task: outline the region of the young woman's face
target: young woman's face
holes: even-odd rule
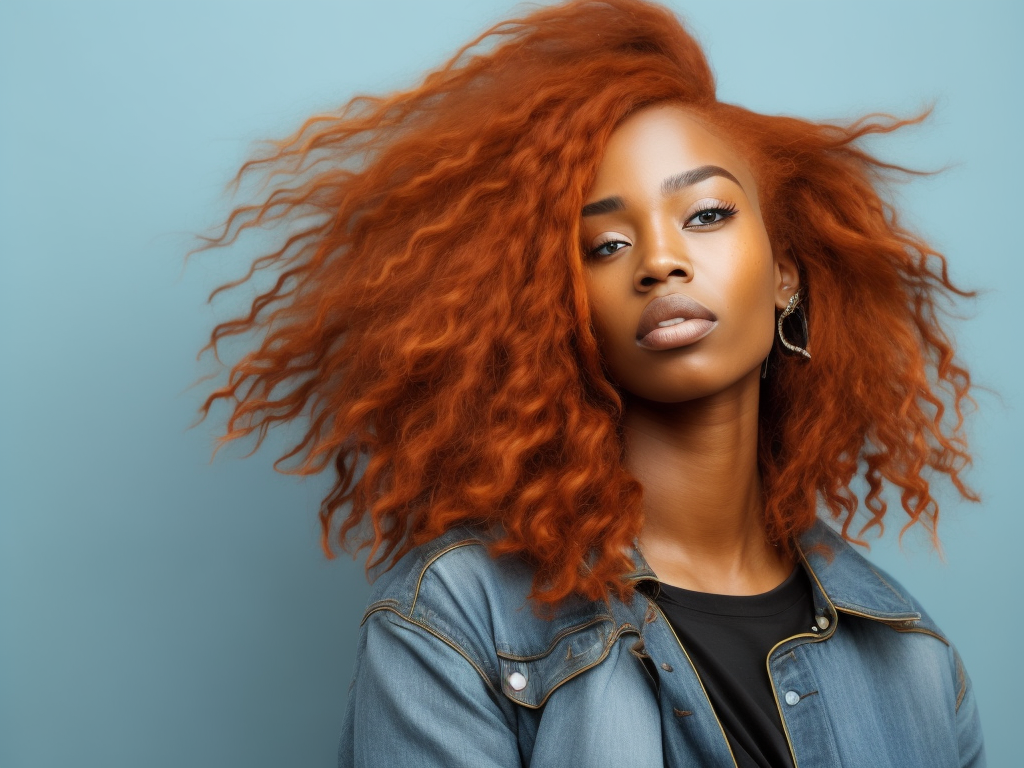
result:
[[[790,259],[774,257],[760,212],[754,181],[746,162],[728,145],[708,131],[681,107],[661,104],[631,115],[613,132],[581,215],[588,293],[592,317],[608,370],[617,385],[631,394],[660,403],[680,402],[720,392],[748,376],[759,376],[760,365],[772,347],[776,307],[782,309],[798,287],[796,271]]]

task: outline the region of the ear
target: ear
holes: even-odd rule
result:
[[[787,254],[774,256],[775,305],[780,310],[785,309],[791,297],[800,287],[800,280],[798,266],[795,260]]]

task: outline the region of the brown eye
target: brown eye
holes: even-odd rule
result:
[[[608,256],[628,245],[627,243],[615,240],[606,242],[590,251],[590,256]]]
[[[686,228],[696,228],[709,227],[720,223],[736,213],[735,209],[715,207],[716,208],[709,208],[699,211],[688,220]]]

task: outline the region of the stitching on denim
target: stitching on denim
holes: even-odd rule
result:
[[[913,603],[908,597],[894,587],[869,563],[865,561],[865,565],[877,579],[905,605],[911,610],[907,612],[885,612],[845,600],[834,600],[828,595],[813,569],[799,542],[795,542],[796,548],[808,570],[825,596],[827,601],[835,606],[848,606],[870,618],[889,619],[922,619],[920,612],[913,610]],[[826,532],[842,543],[847,543],[840,535],[829,527],[825,526]]]
[[[525,656],[521,656],[496,650],[497,657],[512,661],[525,662],[536,660],[550,655],[561,640],[567,636],[587,629],[594,625],[615,620],[610,616],[602,615],[585,622],[562,630],[554,636],[548,647],[541,653]]]
[[[837,609],[844,612],[884,622],[899,621],[917,621],[922,619],[922,614],[918,612],[886,612],[875,610],[859,604],[845,601],[837,601],[833,603]]]
[[[838,743],[833,726],[832,717],[824,716],[822,720],[824,730],[827,734],[818,734],[817,740],[826,746],[831,756],[831,761],[826,761],[833,765],[842,765],[838,752]],[[817,676],[813,665],[807,665],[807,673],[811,679],[811,684],[817,684]],[[786,715],[792,714],[787,707],[787,712],[783,712],[783,708],[779,705],[780,716],[788,735],[788,726],[785,726]],[[799,768],[795,758],[795,751],[793,755],[795,768]],[[838,623],[838,618],[833,624],[833,632]],[[773,693],[775,690],[774,678],[772,683]],[[816,693],[820,690],[815,688],[812,693]],[[776,693],[776,701],[778,705],[778,694]],[[828,638],[822,638],[821,642]],[[818,705],[824,707],[824,703]]]
[[[391,608],[396,610],[399,605],[399,601],[392,598],[387,598],[375,602],[369,605],[364,613],[360,623],[360,627],[364,623],[370,614],[382,608]]]
[[[958,713],[959,709],[967,691],[967,680],[965,671],[958,653],[953,648],[953,653],[956,665],[956,673],[959,690],[956,701],[955,708],[955,713]]]
[[[819,690],[815,690],[804,694],[799,697],[799,701],[809,696],[819,694]]]
[[[835,611],[835,605],[822,584],[799,543],[796,543],[796,548],[807,571],[809,573],[818,589],[824,597],[830,607]]]
[[[375,611],[387,611],[407,622],[419,627],[425,631],[436,637],[464,657],[478,673],[484,681],[487,686],[496,696],[500,694],[495,688],[492,681],[476,662],[453,640],[433,628],[399,612],[387,606],[383,606]]]
[[[895,631],[903,633],[919,633],[928,635],[936,638],[948,646],[952,644],[944,637],[942,635],[927,629],[915,627],[902,627],[891,624],[887,624]]]
[[[907,600],[906,596],[901,593],[892,586],[875,568],[868,566],[872,573],[895,595],[900,598],[902,602],[908,605],[912,605],[909,600]]]
[[[417,579],[416,585],[411,603],[409,609],[410,618],[413,614],[423,579],[427,571],[435,561],[445,554],[455,549],[474,544],[483,544],[477,537],[456,542],[449,545],[433,555],[423,566]]]
[[[709,707],[715,719],[732,760],[734,768],[738,768],[738,764],[726,731],[717,714],[698,671],[695,665],[671,623],[665,615],[663,610],[652,598],[648,597],[649,604],[664,620],[665,624],[687,661],[707,701]]]
[[[617,641],[624,634],[631,633],[640,634],[636,627],[628,623],[624,623],[613,631],[605,644],[601,654],[594,662],[581,668],[575,672],[554,684],[545,694],[539,703],[535,705],[521,700],[506,692],[502,684],[502,693],[511,701],[521,706],[534,710],[542,708],[553,692],[566,683],[600,664],[607,657]]]
[[[673,713],[678,717],[684,717],[692,715],[692,711],[686,710],[681,710],[677,708],[673,707]]]

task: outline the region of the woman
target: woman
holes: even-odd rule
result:
[[[981,766],[985,758],[973,689],[954,648],[911,595],[847,544],[886,520],[885,481],[900,489],[906,526],[923,524],[935,540],[938,509],[923,472],[944,472],[966,499],[978,500],[959,475],[969,459],[960,424],[970,382],[934,312],[943,294],[972,295],[950,283],[942,256],[905,230],[879,193],[890,167],[858,147],[859,138],[912,123],[881,118],[840,126],[762,115],[716,100],[713,77],[700,48],[668,10],[635,0],[605,0],[553,6],[492,28],[411,92],[353,100],[340,114],[314,117],[270,155],[243,166],[289,177],[256,205],[237,209],[213,245],[227,244],[246,228],[284,221],[289,239],[253,266],[280,270],[275,286],[256,299],[248,316],[216,327],[211,342],[259,329],[267,334],[205,403],[233,399],[226,441],[308,413],[310,429],[285,459],[300,456],[299,473],[319,472],[332,462],[338,478],[321,506],[324,546],[369,546],[375,587],[364,620],[339,757],[341,766]],[[860,475],[867,484],[862,521],[851,483]]]

